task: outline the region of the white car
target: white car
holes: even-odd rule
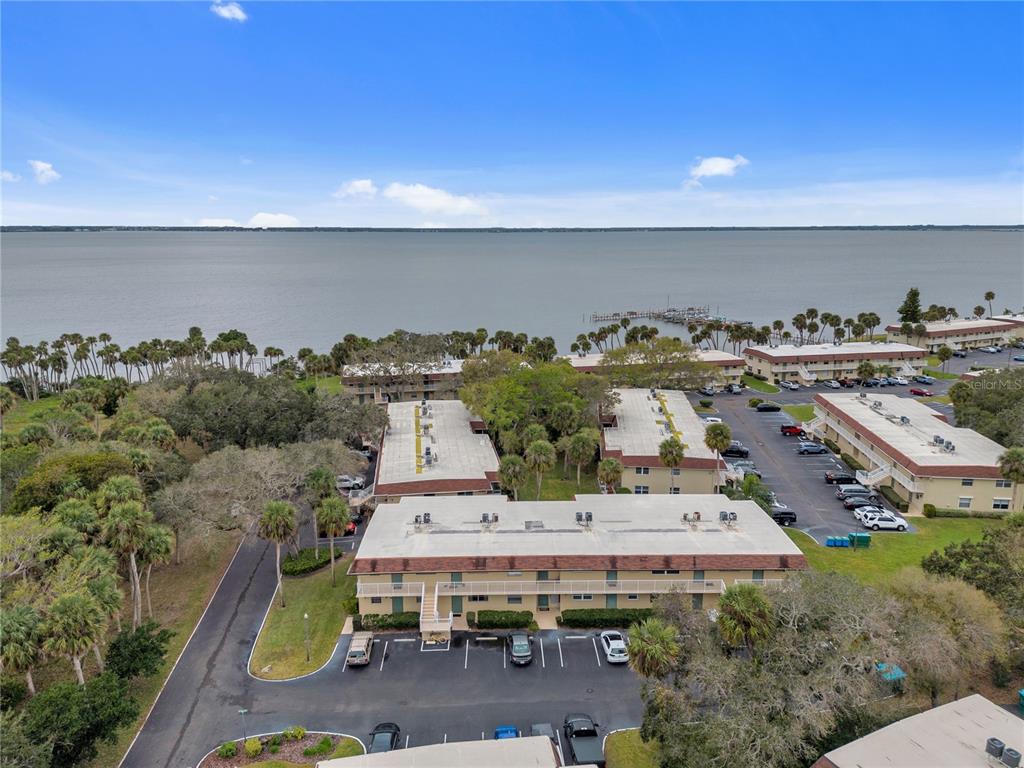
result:
[[[900,376],[890,377],[890,382],[899,385],[908,385],[909,381],[905,378]]]
[[[823,385],[828,388],[835,389],[840,389],[842,385],[838,381],[834,380],[828,380],[824,382],[823,381]]]
[[[997,354],[1002,350],[996,346],[987,346],[980,348],[980,351],[991,354]]]
[[[790,381],[783,381],[779,383],[782,388],[795,391],[800,389],[800,385],[798,383]]]
[[[875,531],[884,529],[889,530],[905,531],[908,525],[905,519],[898,515],[888,511],[881,514],[869,515],[864,515],[862,519],[862,523],[865,527]]]
[[[365,477],[361,475],[352,476],[348,475],[338,475],[336,481],[336,488],[339,490],[361,490],[365,485]]]
[[[713,424],[720,424],[724,421],[719,417],[709,416],[707,417],[703,417],[703,422],[708,425]]]
[[[853,516],[859,521],[863,522],[865,516],[883,515],[887,513],[887,510],[878,506],[869,504],[853,509]]]
[[[626,637],[621,633],[617,631],[603,631],[600,635],[600,642],[606,657],[606,661],[610,664],[624,663],[628,663],[629,657]]]

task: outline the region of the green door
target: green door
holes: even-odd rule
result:
[[[453,595],[451,599],[451,612],[455,615],[461,615],[463,611],[463,597],[460,595]],[[462,572],[452,572],[450,575],[450,579],[452,583],[462,583]]]
[[[617,609],[617,594],[607,594],[606,597],[606,608],[611,609]]]
[[[395,614],[404,613],[403,604],[403,597],[391,597],[392,603],[392,613]]]
[[[539,611],[544,611],[548,610],[549,606],[549,595],[538,595],[537,600],[537,606]]]

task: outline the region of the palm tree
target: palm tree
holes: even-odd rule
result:
[[[1017,495],[1018,489],[1024,482],[1024,447],[1010,447],[999,457],[998,464],[1002,477],[1013,482],[1011,510],[1017,510]]]
[[[685,457],[685,445],[677,438],[673,436],[662,441],[659,447],[659,458],[662,464],[670,470],[671,493],[675,494],[675,474],[672,470],[676,469]]]
[[[873,377],[876,372],[876,368],[874,364],[864,359],[857,367],[857,375],[862,381],[862,387],[864,382]]]
[[[939,347],[936,353],[937,357],[941,363],[942,370],[946,371],[946,365],[953,355],[953,350],[948,346],[944,344]]]
[[[153,612],[151,603],[150,576],[154,564],[164,564],[170,561],[173,551],[173,534],[168,527],[161,525],[152,525],[147,528],[146,534],[138,553],[139,559],[145,566],[145,587],[148,618],[153,619]]]
[[[652,617],[634,624],[629,631],[629,666],[636,673],[646,678],[661,678],[668,674],[680,657],[681,649],[676,636],[676,631],[673,626],[657,618]]]
[[[108,512],[114,505],[132,501],[141,502],[143,498],[143,490],[137,478],[127,475],[117,475],[109,478],[98,487],[96,502],[98,508],[102,514]]]
[[[0,609],[0,659],[3,669],[18,672],[24,672],[29,693],[34,696],[36,692],[33,677],[33,669],[39,660],[41,647],[41,618],[35,609],[28,605],[21,604],[8,609]]]
[[[611,458],[607,458],[600,461],[597,468],[597,478],[605,487],[615,494],[615,487],[621,481],[623,470],[623,466],[617,459]]]
[[[76,591],[57,597],[51,604],[45,624],[43,650],[47,653],[67,656],[71,660],[79,684],[84,685],[85,681],[81,662],[83,657],[102,635],[106,625],[106,620],[100,607],[90,594],[84,591]]]
[[[319,522],[323,524],[329,541],[332,583],[332,587],[336,585],[335,572],[335,557],[334,538],[343,535],[344,531],[350,520],[348,504],[343,498],[331,496],[321,500],[317,514]]]
[[[145,542],[149,526],[153,523],[152,514],[137,501],[129,501],[113,505],[103,523],[103,536],[110,548],[128,560],[132,592],[133,614],[132,628],[136,630],[141,623],[142,616],[141,585],[137,554]]]
[[[276,561],[277,589],[281,596],[281,607],[285,608],[280,560],[281,545],[289,540],[294,534],[296,530],[296,511],[292,504],[282,501],[272,501],[267,503],[258,524],[258,530],[259,536],[269,541],[273,541],[276,546]]]
[[[593,458],[600,441],[600,433],[594,428],[585,428],[570,437],[566,454],[577,467],[577,488],[580,488],[582,466]]]
[[[524,456],[526,466],[536,473],[537,483],[537,498],[539,501],[544,473],[553,468],[556,463],[556,455],[554,447],[546,440],[535,440],[527,446]]]
[[[708,449],[714,451],[716,456],[716,472],[715,476],[717,481],[718,476],[718,468],[721,464],[721,453],[728,448],[731,443],[731,430],[727,424],[723,423],[715,423],[708,426],[705,431],[705,444]],[[717,492],[717,482],[715,484]]]
[[[0,429],[3,425],[3,416],[9,412],[13,408],[16,401],[13,393],[7,386],[0,386]]]
[[[511,490],[515,501],[518,501],[518,493],[519,489],[524,483],[526,479],[527,468],[523,459],[516,455],[510,454],[502,457],[499,467],[499,480],[502,487],[507,490]]]
[[[332,472],[324,467],[317,467],[309,472],[306,477],[305,484],[307,499],[310,505],[314,526],[314,547],[317,557],[319,552],[319,523],[317,515],[317,509],[321,502],[335,493],[335,478]]]
[[[995,292],[991,291],[986,291],[984,295],[984,300],[988,303],[989,309],[989,317],[993,316],[992,306],[992,302],[996,297]]]
[[[753,584],[734,584],[726,589],[719,600],[717,624],[724,640],[734,647],[745,647],[752,650],[757,643],[765,639],[772,631],[774,622],[771,605],[765,597],[762,588]]]

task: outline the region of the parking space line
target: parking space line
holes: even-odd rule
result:
[[[465,652],[464,669],[468,669],[469,642],[467,640],[465,648]]]
[[[560,638],[556,638],[558,643],[559,654],[560,666],[564,668],[564,660],[562,652],[562,648]]]
[[[555,729],[559,758],[561,763],[563,764],[565,763],[562,748],[560,736],[560,729]]]
[[[546,668],[544,651],[544,647],[542,638],[538,638],[539,645],[540,647],[542,664],[542,668]]]
[[[347,669],[347,660],[348,654],[346,653],[345,661],[344,661],[343,665],[342,672],[345,672]]]
[[[570,639],[588,639],[588,635],[567,635],[565,639],[569,640]]]
[[[398,643],[405,642],[415,642],[415,638],[397,638],[392,641]]]
[[[405,748],[408,749],[409,747],[409,738],[410,738],[409,734],[407,734],[405,744]]]
[[[381,658],[380,671],[382,671],[386,658],[387,649],[388,645],[388,641],[385,641],[383,650]]]
[[[601,667],[601,662],[597,644],[596,642],[596,638],[592,638],[595,654],[597,661],[598,666]]]
[[[507,669],[507,648],[504,644],[503,647],[503,669]]]
[[[485,736],[484,731],[481,731],[481,740],[485,740]]]
[[[443,743],[446,744],[447,742],[447,734],[445,733],[443,737]]]

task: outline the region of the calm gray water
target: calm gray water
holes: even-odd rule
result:
[[[258,346],[276,345],[293,354],[302,345],[325,351],[347,332],[376,337],[399,327],[411,330],[507,329],[554,337],[564,352],[577,333],[590,329],[589,313],[705,304],[730,317],[762,323],[789,318],[809,306],[846,315],[872,310],[889,322],[909,285],[920,287],[923,302],[950,305],[967,315],[988,289],[996,291],[995,311],[1024,304],[1024,231],[875,231],[801,231],[561,233],[493,233],[117,232],[5,233],[2,237],[2,334],[30,343],[76,331],[90,336],[106,330],[123,346],[153,337],[182,337],[191,325],[200,325],[209,339],[230,327],[242,328]]]

